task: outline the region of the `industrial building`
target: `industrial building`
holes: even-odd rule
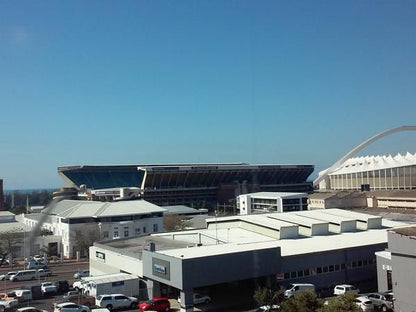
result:
[[[181,302],[181,311],[193,311],[193,292],[200,288],[213,289],[220,284],[231,283],[237,287],[254,287],[254,281],[261,281],[270,287],[296,282],[303,283],[314,283],[318,291],[327,289],[332,285],[340,283],[375,283],[377,274],[375,253],[384,250],[387,246],[387,229],[405,224],[384,219],[376,216],[337,209],[329,209],[320,211],[302,211],[253,215],[243,215],[208,219],[205,229],[155,234],[131,239],[95,243],[90,249],[90,272],[92,276],[122,272],[135,275],[146,282],[150,296],[164,295],[168,289],[173,288],[180,292]]]
[[[416,303],[414,299],[415,274],[416,270],[416,226],[412,226],[399,228],[388,231],[388,249],[376,253],[377,259],[377,274],[379,291],[393,291],[395,299],[394,305],[397,312],[416,311]]]
[[[253,165],[241,163],[233,164],[184,164],[162,165],[125,165],[93,166],[83,165],[58,168],[58,174],[64,179],[66,186],[86,191],[90,195],[90,199],[97,199],[102,200],[120,197],[123,188],[136,188],[140,197],[148,201],[161,206],[172,205],[185,205],[195,208],[206,208],[211,209],[219,204],[235,205],[235,197],[240,194],[263,191],[280,192],[308,192],[312,190],[312,183],[307,180],[314,169],[314,165]],[[64,193],[74,196],[67,188]],[[62,192],[57,195],[61,196]]]

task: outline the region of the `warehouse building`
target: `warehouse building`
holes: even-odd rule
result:
[[[375,282],[377,276],[375,253],[384,250],[387,246],[387,229],[403,225],[403,223],[390,221],[371,215],[336,209],[329,209],[322,211],[302,211],[225,217],[208,219],[206,229],[156,234],[132,239],[96,243],[90,249],[90,271],[92,275],[98,275],[122,272],[133,274],[146,281],[150,296],[164,295],[167,289],[173,288],[180,292],[181,302],[181,311],[193,311],[193,293],[202,287],[215,289],[218,284],[232,283],[238,287],[250,287],[254,290],[254,282],[260,281],[271,288],[295,282],[315,284],[318,291],[325,291],[332,285],[340,283],[351,283],[355,284]]]

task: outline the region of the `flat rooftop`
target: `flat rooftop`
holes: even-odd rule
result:
[[[377,229],[361,230],[344,233],[336,233],[330,232],[326,235],[320,235],[308,237],[299,235],[293,238],[277,239],[260,231],[245,227],[238,226],[239,221],[249,220],[259,226],[263,225],[266,230],[288,224],[294,226],[296,214],[292,213],[272,213],[261,215],[237,216],[221,218],[217,218],[217,226],[212,224],[209,228],[193,230],[155,234],[123,240],[118,240],[98,243],[97,245],[104,245],[123,254],[128,254],[134,257],[141,258],[141,254],[144,249],[149,250],[149,243],[154,243],[156,252],[181,259],[202,257],[254,250],[274,248],[280,247],[282,256],[288,256],[312,253],[371,245],[387,243],[387,231],[393,228],[409,225],[409,223],[400,222],[383,219],[383,226]],[[322,211],[322,218],[311,223],[322,223],[329,222]],[[287,215],[291,217],[291,223],[280,220],[274,219]],[[234,221],[236,223],[229,227],[221,227],[221,222]],[[338,220],[351,220],[348,218],[328,215],[328,218],[334,217]],[[299,219],[298,223],[305,223],[305,217],[303,212]],[[318,215],[310,211],[316,219]],[[416,226],[412,228],[416,235]]]

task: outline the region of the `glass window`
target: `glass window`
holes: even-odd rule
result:
[[[291,272],[290,275],[291,278],[296,278],[296,272]]]
[[[323,268],[323,272],[326,273],[328,272],[328,266],[324,266]]]
[[[119,236],[118,230],[117,232],[115,229],[113,236],[113,238],[118,238]]]
[[[345,263],[342,263],[341,266],[341,270],[344,270],[345,268]]]
[[[335,266],[335,271],[339,271],[340,270],[340,266],[341,265],[337,264]]]
[[[287,272],[285,273],[284,274],[284,279],[289,279],[290,278],[290,274]]]
[[[304,272],[304,276],[309,276],[310,274],[310,273],[309,269],[305,269]]]
[[[328,266],[329,272],[333,272],[334,270],[334,265],[330,265]]]
[[[299,277],[303,277],[303,270],[301,270],[297,272],[297,276]]]
[[[322,267],[317,267],[316,271],[318,275],[319,274],[322,274]]]
[[[153,224],[153,232],[158,232],[158,224]]]
[[[103,238],[108,238],[109,236],[109,232],[108,231],[104,231],[103,234]]]

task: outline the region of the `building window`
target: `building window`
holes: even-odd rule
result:
[[[143,233],[146,233],[146,227],[144,225],[143,229]]]
[[[135,232],[136,234],[140,234],[140,228],[135,228]]]
[[[317,275],[318,274],[322,274],[322,267],[317,267],[316,270]]]
[[[309,269],[305,269],[304,272],[304,276],[309,276],[310,274],[310,273]]]
[[[119,236],[118,230],[114,230],[113,238],[118,238]]]
[[[128,229],[126,230],[125,228],[124,233],[124,237],[129,237],[129,230]]]
[[[290,277],[292,278],[296,278],[297,277],[297,273],[296,275],[297,272],[290,272]]]
[[[153,224],[153,232],[158,232],[158,224]]]
[[[109,232],[107,231],[103,231],[103,238],[108,238],[109,236]]]

